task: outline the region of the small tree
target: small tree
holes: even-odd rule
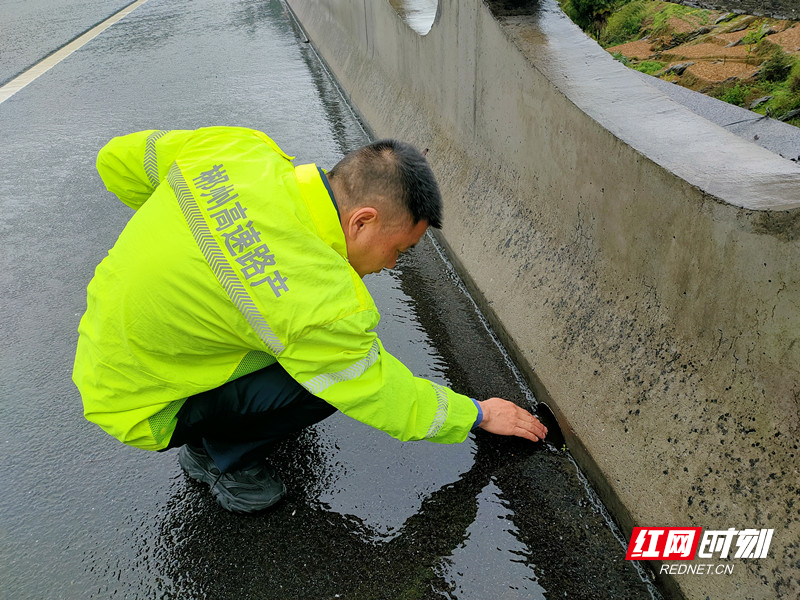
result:
[[[598,36],[600,31],[610,15],[618,5],[627,4],[626,0],[619,1],[611,0],[564,0],[562,7],[564,10],[576,24],[596,37]]]
[[[767,81],[774,82],[784,81],[788,77],[793,65],[793,61],[780,47],[776,47],[768,59],[763,64],[761,68],[761,78]]]

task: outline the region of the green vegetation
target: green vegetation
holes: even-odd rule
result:
[[[800,108],[800,95],[796,93],[792,93],[787,87],[781,86],[773,90],[774,98],[767,104],[767,108],[770,108],[772,115],[779,118],[790,111]],[[797,117],[789,122],[800,125],[800,118]]]
[[[614,10],[616,2],[613,0],[559,0],[563,11],[582,29],[588,33],[596,35],[599,27],[603,25],[608,17]]]
[[[800,93],[800,61],[796,61],[791,70],[789,75],[787,79],[787,84],[790,91],[796,93]]]
[[[665,68],[666,63],[658,61],[649,61],[649,60],[634,62],[630,60],[619,52],[612,53],[612,57],[623,64],[646,74],[652,75],[661,71]]]
[[[694,28],[709,24],[711,11],[677,4],[648,0],[559,0],[563,10],[576,24],[606,47],[627,42],[647,36],[658,37],[668,32],[670,19],[674,17],[687,22]]]
[[[791,111],[800,108],[800,60],[787,54],[777,46],[766,61],[762,64],[758,80],[750,87],[747,101],[751,102],[755,99],[769,95],[773,98],[754,110],[765,115],[767,109],[774,118],[781,118]],[[796,125],[800,125],[800,117],[796,117],[787,121]]]
[[[795,60],[784,52],[781,48],[777,47],[763,64],[761,68],[761,78],[770,82],[781,82],[786,80],[792,70]]]
[[[627,3],[627,0],[559,0],[563,10],[578,26],[591,35],[596,38],[609,16],[622,4]]]
[[[599,40],[604,47],[608,47],[638,38],[641,34],[642,24],[647,13],[645,0],[634,0],[624,5],[618,10],[609,16],[604,27],[600,33]]]
[[[612,52],[612,57],[616,60],[627,66],[628,66],[630,62],[628,58],[623,55],[619,52]]]
[[[747,99],[748,95],[748,89],[739,83],[737,83],[734,87],[725,89],[719,97],[720,100],[739,106],[743,106]]]
[[[755,29],[748,32],[742,39],[742,43],[746,45],[757,44],[765,37],[767,32],[769,28],[765,28]]]
[[[775,33],[777,20],[745,15],[738,15],[719,20],[721,13],[658,0],[559,0],[565,13],[606,49],[642,39],[649,40],[653,55],[645,59],[626,56],[615,48],[612,56],[627,66],[647,74],[662,77],[733,104],[747,108],[757,104],[752,110],[778,119],[800,108],[800,54],[789,54],[769,38]],[[741,31],[743,27],[747,28],[738,44],[746,47],[746,55],[738,60],[758,67],[757,73],[746,79],[727,79],[718,84],[701,79],[692,68],[680,75],[666,74],[667,68],[679,61],[680,50],[673,50],[679,46],[711,42],[720,43],[714,35]],[[800,127],[800,115],[786,121]]]
[[[753,56],[761,58],[765,58],[770,56],[777,50],[781,50],[780,46],[777,45],[766,39],[762,39],[753,47],[749,48],[749,53]]]
[[[652,15],[652,21],[648,28],[648,34],[652,37],[659,37],[668,33],[669,26],[668,22],[673,17],[687,22],[692,24],[694,29],[708,24],[710,20],[710,10],[685,6],[680,4],[647,2],[651,7]],[[659,10],[652,11],[656,4],[660,4],[665,5]]]
[[[800,61],[777,47],[772,55],[764,62],[758,76],[746,81],[724,82],[708,93],[712,96],[735,105],[751,108],[756,100],[770,98],[751,109],[756,112],[769,115],[779,119],[791,111],[800,109]],[[791,124],[800,126],[800,116],[787,120]]]
[[[666,63],[658,61],[652,61],[647,60],[641,61],[631,66],[635,69],[639,71],[649,75],[653,75],[661,71],[666,67]]]

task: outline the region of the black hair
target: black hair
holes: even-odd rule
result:
[[[442,228],[442,199],[436,179],[425,156],[412,145],[393,139],[377,141],[348,154],[330,170],[329,177],[340,180],[348,197],[340,200],[346,205],[339,208],[351,208],[354,203],[362,205],[377,199],[387,199],[397,204],[411,216],[414,225],[423,220],[431,227]]]

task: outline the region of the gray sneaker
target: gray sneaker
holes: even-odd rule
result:
[[[185,445],[179,450],[178,460],[181,467],[188,476],[196,480],[210,485],[212,495],[223,508],[234,513],[250,513],[268,508],[280,500],[286,494],[286,488],[275,470],[265,462],[255,467],[231,473],[221,473],[204,449]]]

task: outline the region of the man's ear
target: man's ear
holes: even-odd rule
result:
[[[378,219],[378,210],[369,206],[356,209],[349,217],[347,221],[348,232],[350,233],[350,237],[354,239],[360,234],[364,232],[368,229],[377,225]]]

